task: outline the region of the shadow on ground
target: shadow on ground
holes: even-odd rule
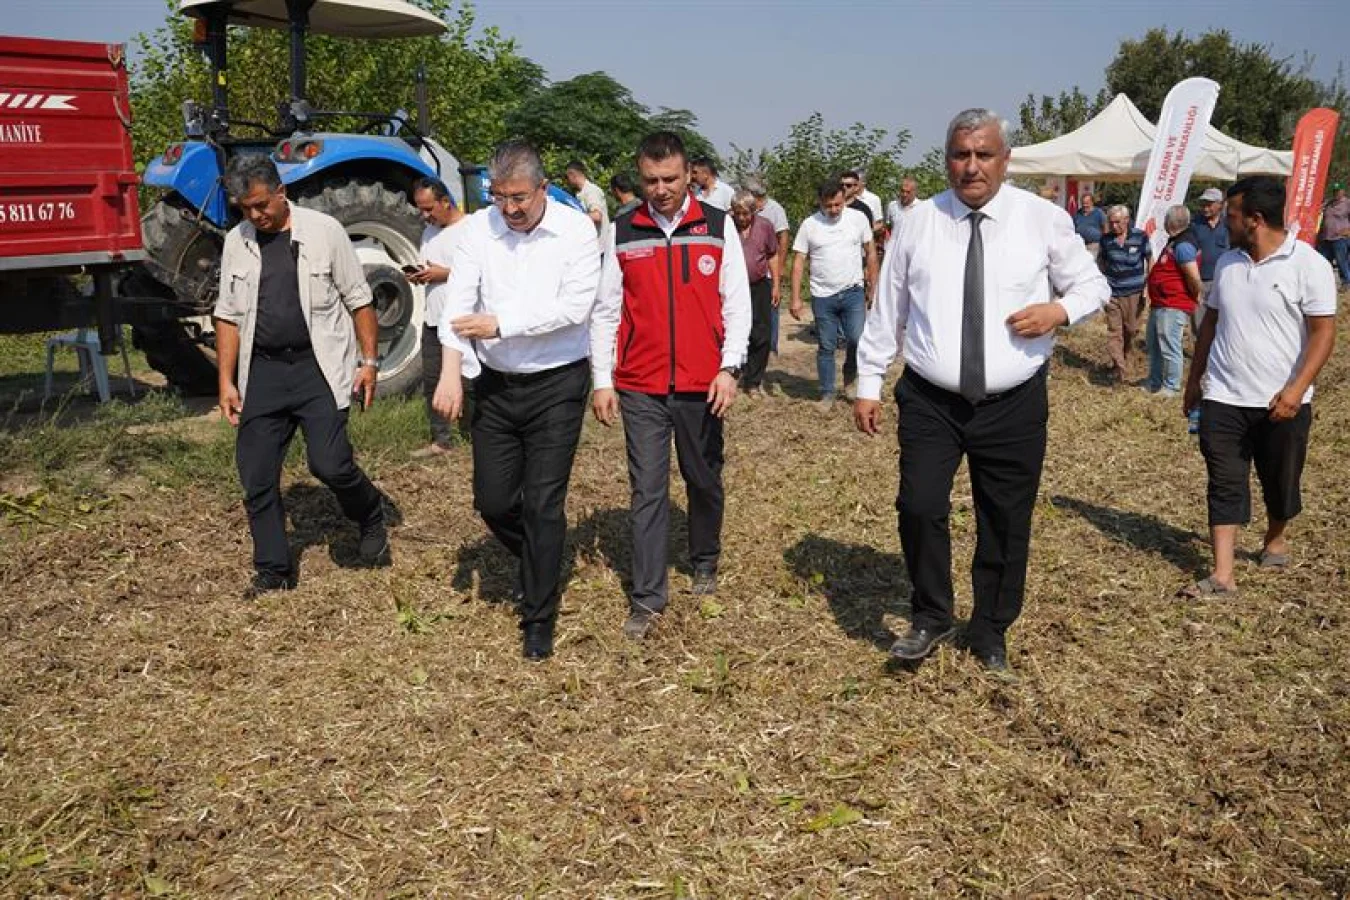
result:
[[[888,616],[908,616],[911,589],[899,554],[883,553],[870,546],[841,542],[810,533],[784,553],[784,558],[795,575],[825,596],[837,624],[844,633],[855,640],[866,641],[883,650],[888,649],[894,637],[883,620]]]
[[[1202,574],[1208,572],[1209,560],[1206,537],[1193,531],[1184,530],[1168,524],[1155,516],[1097,505],[1077,498],[1057,495],[1049,499],[1055,507],[1073,512],[1087,521],[1107,538],[1160,556],[1184,572]]]
[[[293,559],[299,562],[308,548],[325,545],[333,562],[341,568],[364,568],[358,553],[359,533],[357,525],[345,517],[333,493],[321,484],[301,483],[292,485],[284,490],[284,504],[290,523],[289,538]],[[382,495],[387,523],[393,528],[403,523],[403,515],[397,504],[387,495]]]

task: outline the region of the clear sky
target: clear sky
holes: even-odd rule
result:
[[[908,128],[913,136],[908,159],[941,142],[949,117],[967,106],[989,106],[1011,118],[1026,94],[1054,94],[1077,85],[1091,95],[1104,84],[1104,70],[1121,41],[1162,25],[1195,36],[1216,26],[1228,29],[1239,42],[1259,42],[1298,65],[1310,57],[1312,76],[1329,81],[1343,64],[1350,76],[1350,0],[1154,0],[1055,2],[1049,0],[894,2],[883,0],[684,0],[674,3],[628,0],[483,0],[476,6],[479,25],[495,25],[556,80],[603,69],[631,89],[645,105],[689,108],[699,117],[702,131],[721,148],[768,146],[785,138],[788,127],[818,109],[832,128],[859,121],[887,129]],[[168,6],[165,0],[0,0],[0,33],[125,42],[163,22]]]

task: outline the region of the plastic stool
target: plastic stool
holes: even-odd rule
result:
[[[109,377],[106,360],[101,352],[101,345],[96,329],[81,328],[74,331],[54,336],[46,341],[46,367],[43,398],[45,402],[52,395],[54,355],[58,347],[70,347],[76,351],[80,370],[80,383],[85,385],[91,376],[101,403],[110,401]],[[126,344],[119,335],[119,344],[130,396],[135,397],[135,384],[132,378]]]

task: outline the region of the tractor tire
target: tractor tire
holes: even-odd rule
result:
[[[197,298],[207,296],[213,280],[217,278],[222,242],[218,235],[199,226],[194,212],[177,195],[171,195],[153,206],[141,219],[145,248],[159,266],[181,279],[180,284],[193,284]],[[218,393],[215,351],[192,336],[201,326],[170,320],[133,327],[133,345],[144,352],[150,366],[164,375],[169,385],[184,394],[209,396]],[[187,310],[196,307],[191,298],[175,297],[175,292],[144,270],[137,269],[123,280],[120,292],[125,296],[164,298],[168,304]],[[209,310],[197,309],[200,314],[209,315]]]
[[[349,181],[338,183],[306,185],[296,203],[331,216],[343,225],[359,257],[374,298],[379,327],[379,355],[383,358],[376,392],[381,396],[407,393],[419,387],[422,375],[421,340],[426,311],[425,288],[409,283],[400,267],[420,262],[420,241],[424,226],[418,212],[402,192],[374,182]]]

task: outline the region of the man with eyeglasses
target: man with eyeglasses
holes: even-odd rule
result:
[[[551,655],[561,590],[560,578],[566,525],[565,501],[589,389],[589,320],[599,282],[600,258],[595,225],[587,215],[548,198],[545,173],[537,152],[526,141],[512,140],[499,145],[489,166],[492,206],[471,216],[452,258],[439,330],[444,349],[441,377],[433,401],[438,412],[452,420],[460,416],[464,403],[463,379],[476,377],[472,430],[474,504],[488,527],[518,562],[515,597],[521,612],[524,657],[539,661]]]

